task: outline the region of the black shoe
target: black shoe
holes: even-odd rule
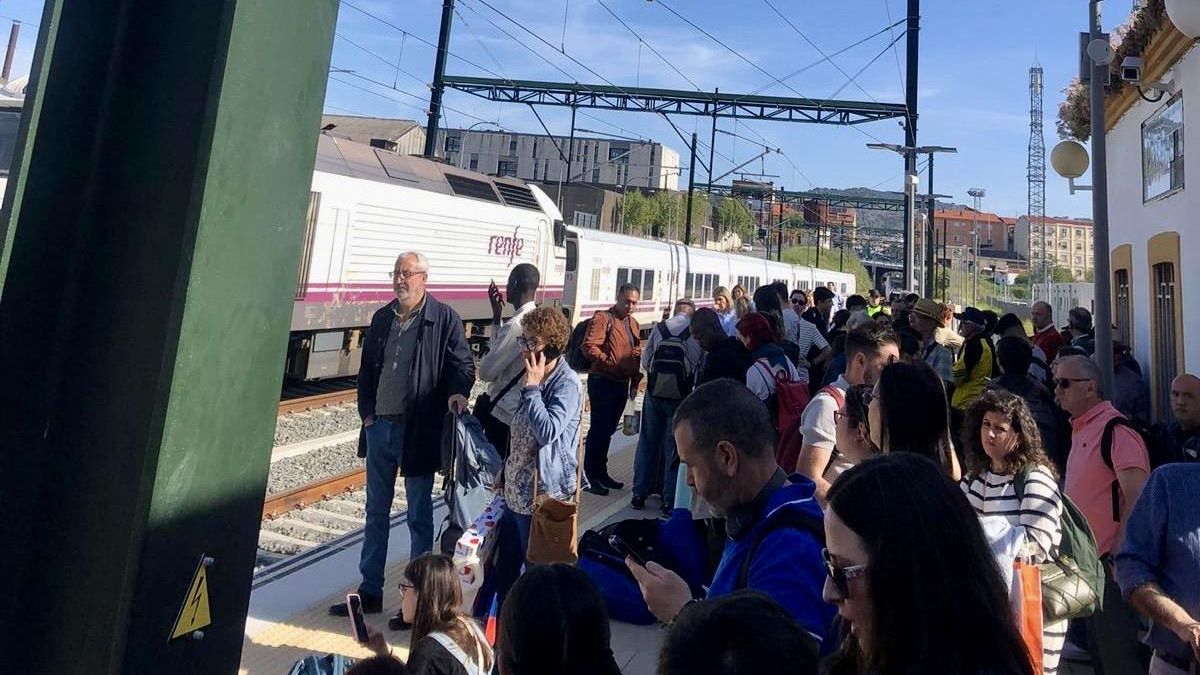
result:
[[[598,480],[601,485],[614,490],[619,490],[624,487],[624,483],[615,480],[610,476],[605,475]]]
[[[631,507],[635,510],[642,510],[645,508],[645,504],[646,498],[636,495],[632,495],[631,503]]]
[[[363,614],[377,614],[382,612],[382,596],[377,596],[359,593],[361,599]],[[330,606],[328,611],[330,615],[334,616],[345,617],[349,615],[349,611],[345,602],[341,602]]]
[[[673,510],[673,505],[665,504],[665,503],[661,505],[661,513],[665,516],[669,516]]]
[[[587,492],[600,496],[609,496],[609,490],[598,482],[592,482],[586,489]]]
[[[406,622],[403,618],[402,612],[398,612],[388,620],[388,628],[393,631],[404,631],[412,629],[412,624]]]

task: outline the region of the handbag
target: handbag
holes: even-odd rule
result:
[[[585,437],[580,433],[577,450],[576,493],[573,503],[560,500],[545,493],[539,493],[540,481],[536,465],[533,474],[533,505],[526,561],[530,564],[548,564],[558,562],[574,564],[578,561],[578,511],[582,489],[582,451]]]
[[[1014,562],[1013,573],[1016,581],[1015,585],[1019,587],[1019,612],[1016,618],[1021,637],[1029,653],[1031,664],[1035,675],[1043,675],[1044,634],[1043,629],[1043,592],[1044,583],[1042,579],[1039,566],[1018,559]]]

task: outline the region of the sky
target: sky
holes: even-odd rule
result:
[[[899,28],[887,28],[904,17],[904,0],[458,0],[446,74],[633,86],[904,103],[905,41]],[[1077,34],[1087,26],[1087,0],[923,0],[918,85],[918,144],[956,147],[959,153],[935,158],[934,190],[969,204],[968,188],[985,188],[982,208],[1005,215],[1022,215],[1027,209],[1026,173],[1030,115],[1029,69],[1036,61],[1045,69],[1044,120],[1047,155],[1058,139],[1054,126],[1063,89],[1078,71]],[[443,0],[344,0],[339,12],[325,112],[425,120]],[[897,154],[865,148],[866,142],[904,143],[903,131],[895,119],[850,126],[721,119],[717,136],[715,176],[761,153],[764,145],[780,149],[745,170],[776,175],[775,183],[794,191],[818,187],[902,190],[903,166]],[[493,103],[452,89],[445,94],[443,125],[541,133],[542,126],[526,105]],[[611,135],[652,139],[679,151],[686,179],[687,147],[665,119],[645,112],[579,111],[577,127]],[[0,19],[23,21],[13,75],[28,73],[43,5],[42,0],[5,0],[0,6]],[[1091,217],[1090,193],[1068,194],[1067,183],[1047,165],[1046,210],[1050,216]],[[681,114],[671,120],[685,136],[698,132],[706,162],[710,120]],[[571,127],[568,108],[544,107],[538,110],[552,133],[566,135]],[[1107,31],[1126,21],[1134,0],[1107,0],[1103,23]],[[707,171],[697,165],[697,181],[707,180]],[[927,177],[923,172],[921,192],[927,191]]]

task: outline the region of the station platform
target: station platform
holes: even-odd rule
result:
[[[260,571],[253,583],[239,675],[284,675],[296,661],[309,655],[340,654],[356,659],[372,655],[352,639],[347,619],[328,615],[327,608],[355,590],[359,579],[358,564],[362,535],[361,530],[319,549],[302,554]],[[633,465],[637,436],[626,436],[614,435],[610,452],[610,473],[627,487],[603,497],[584,492],[580,513],[580,532],[626,518],[652,518],[658,513],[656,500],[650,500],[645,511],[634,511],[630,506]],[[408,559],[409,539],[404,514],[395,514],[391,523],[383,614],[367,616],[368,623],[385,633],[394,654],[403,660],[407,658],[409,633],[386,630],[386,619],[399,608],[400,598],[396,583]],[[664,630],[659,626],[637,626],[614,621],[612,625],[612,649],[624,675],[653,675]],[[435,524],[446,514],[444,503],[435,508]]]

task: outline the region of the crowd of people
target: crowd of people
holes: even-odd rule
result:
[[[788,289],[783,283],[715,290],[712,298],[679,300],[648,332],[634,320],[641,289],[624,283],[610,308],[588,317],[577,341],[561,311],[533,305],[539,274],[529,264],[514,267],[506,289],[514,318],[500,321],[505,295],[493,286],[494,336],[477,374],[489,383],[487,436],[507,458],[493,487],[508,503],[506,518],[519,543],[509,562],[522,570],[500,597],[499,631],[494,650],[470,618],[460,613],[461,595],[450,558],[432,553],[430,494],[438,447],[427,438],[446,409],[461,415],[475,373],[458,317],[423,290],[430,267],[418,252],[398,258],[393,276],[397,299],[377,313],[367,334],[359,395],[368,471],[367,524],[359,591],[367,613],[381,612],[386,519],[397,473],[405,477],[413,555],[402,581],[403,605],[389,626],[412,629],[409,673],[616,673],[604,599],[588,575],[567,564],[530,564],[531,521],[542,496],[577,505],[580,489],[604,496],[625,488],[607,469],[611,437],[646,382],[629,505],[641,511],[657,496],[664,515],[671,512],[680,482],[721,521],[725,539],[714,573],[699,590],[676,570],[631,556],[624,561],[650,612],[668,627],[658,664],[659,674],[768,672],[879,675],[935,672],[967,675],[1054,674],[1065,658],[1088,658],[1096,672],[1109,675],[1195,673],[1200,650],[1200,378],[1184,374],[1172,381],[1169,414],[1153,420],[1139,365],[1119,344],[1114,391],[1104,389],[1090,312],[1076,307],[1061,332],[1047,303],[1033,304],[1031,335],[1020,318],[969,307],[959,310],[912,293],[886,302],[879,291],[842,298],[832,288]],[[1036,622],[1013,600],[1013,569],[1043,569],[1044,605]],[[1061,605],[1053,570],[1088,563],[1063,556],[1091,549],[1098,576]],[[355,672],[404,672],[374,631],[370,643],[380,654]],[[1011,544],[1010,562],[998,564],[1003,541]],[[581,439],[586,390],[590,428]],[[792,411],[799,391],[807,405]]]

